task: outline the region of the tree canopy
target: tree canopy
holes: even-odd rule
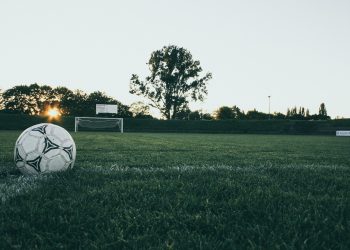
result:
[[[21,85],[15,86],[5,91],[1,94],[0,107],[2,106],[2,112],[13,113],[19,113],[33,115],[40,115],[47,111],[48,108],[54,107],[60,110],[60,113],[64,115],[75,115],[80,116],[85,115],[94,117],[96,104],[118,104],[118,117],[131,117],[132,115],[127,105],[123,105],[122,103],[100,91],[96,91],[88,94],[80,90],[72,91],[65,87],[61,87],[53,88],[47,85],[39,85],[35,83],[30,85]]]
[[[207,91],[207,83],[212,78],[212,74],[208,73],[203,76],[199,75],[203,71],[198,60],[194,60],[190,52],[184,48],[173,45],[169,46],[164,46],[161,50],[157,50],[152,53],[148,63],[150,75],[146,77],[144,81],[140,80],[138,75],[133,74],[130,81],[130,93],[143,96],[150,100],[150,105],[158,109],[165,118],[170,119],[175,119],[177,115],[182,109],[186,108],[189,101],[203,101],[208,92]]]
[[[148,119],[152,119],[153,118],[150,113],[150,107],[143,102],[139,101],[137,102],[135,102],[130,105],[130,110],[132,113],[134,118]]]
[[[327,110],[324,103],[321,103],[319,109],[319,116],[325,119],[329,119],[329,116],[327,114]]]
[[[53,97],[51,91],[52,93],[52,88],[46,85],[40,86],[37,83],[29,85],[19,85],[14,87],[7,90],[2,94],[4,109],[9,111],[21,113],[26,114],[36,115],[40,114],[42,109],[47,101],[51,101]]]

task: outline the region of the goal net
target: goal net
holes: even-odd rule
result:
[[[90,117],[75,117],[75,132],[83,130],[85,131],[89,130],[102,131],[119,131],[123,134],[123,118],[110,118]]]

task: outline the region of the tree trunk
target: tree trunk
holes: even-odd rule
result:
[[[169,120],[171,119],[171,114],[170,110],[167,110],[166,113],[166,119]]]
[[[176,117],[177,111],[177,107],[178,106],[174,105],[173,110],[172,119],[175,119]]]

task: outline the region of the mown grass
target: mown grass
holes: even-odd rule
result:
[[[12,156],[14,143],[20,132],[1,131],[0,136],[0,207],[0,248],[27,248],[116,249],[120,248],[203,249],[350,249],[350,138],[341,138],[322,136],[213,135],[205,134],[152,134],[78,133],[74,135],[78,150],[76,166],[70,172],[25,179],[14,167]]]

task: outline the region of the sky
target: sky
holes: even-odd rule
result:
[[[129,84],[131,75],[135,73],[144,78],[150,73],[146,64],[152,52],[168,45],[176,45],[188,49],[196,60],[200,61],[204,73],[211,72],[214,78],[207,84],[209,93],[204,103],[191,103],[190,108],[211,112],[222,106],[237,106],[246,111],[254,109],[268,113],[268,96],[271,96],[271,112],[279,112],[286,113],[287,108],[295,106],[309,108],[311,113],[317,113],[319,106],[323,101],[331,117],[350,117],[350,0],[307,0],[273,1],[249,0],[245,1],[225,0],[176,0],[130,0],[126,1],[112,0],[62,0],[58,1],[42,0],[0,0],[0,89],[7,89],[16,85],[38,83],[54,86],[65,86],[71,89],[80,89],[88,93],[97,90],[102,91],[128,105],[137,101],[148,101],[141,97],[129,94]]]

